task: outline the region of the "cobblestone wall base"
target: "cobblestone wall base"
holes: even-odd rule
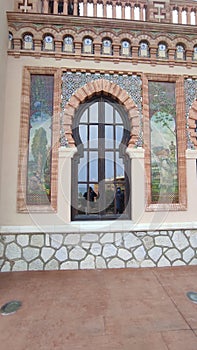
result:
[[[152,267],[188,265],[193,265],[197,264],[197,230],[174,230],[172,231],[119,232],[115,233],[86,233],[48,234],[1,234],[0,239],[0,268],[1,272],[12,271],[41,270],[87,269],[120,268],[136,267]]]

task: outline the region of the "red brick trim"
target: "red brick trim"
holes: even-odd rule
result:
[[[75,112],[81,103],[85,102],[88,99],[97,94],[101,92],[116,99],[120,104],[122,104],[128,114],[128,117],[130,121],[131,129],[131,135],[129,143],[129,147],[134,147],[138,138],[140,121],[138,109],[131,98],[125,90],[124,90],[118,85],[110,81],[103,79],[100,79],[93,81],[86,84],[82,87],[76,90],[76,91],[70,99],[66,106],[63,120],[65,135],[68,140],[70,146],[72,147],[76,146],[72,137],[72,122]]]

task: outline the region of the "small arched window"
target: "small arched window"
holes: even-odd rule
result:
[[[91,99],[80,106],[74,119],[72,132],[78,151],[73,160],[72,167],[72,220],[82,219],[91,220],[114,219],[119,218],[126,219],[130,218],[130,206],[129,208],[130,190],[129,186],[130,180],[130,162],[126,153],[126,149],[130,136],[130,128],[127,116],[123,107],[114,100],[108,98],[101,94],[99,97]]]
[[[73,37],[71,36],[66,36],[63,41],[63,50],[64,52],[68,52],[70,53],[74,52],[74,46]]]
[[[183,60],[185,59],[185,50],[184,45],[180,44],[177,44],[176,48],[176,52],[175,57],[176,59]]]
[[[166,43],[162,43],[164,42],[160,43],[159,42],[158,49],[158,58],[167,58],[167,47]]]
[[[121,43],[121,55],[126,56],[131,56],[131,46],[129,41],[127,40],[123,40]]]
[[[33,50],[33,38],[32,34],[27,33],[27,35],[26,33],[23,37],[23,49],[28,49],[26,50],[30,49],[28,50]]]
[[[93,42],[92,38],[88,37],[86,37],[85,39],[84,37],[83,44],[83,53],[90,54],[94,53],[93,52]]]
[[[9,31],[8,38],[8,49],[13,49],[14,45],[13,44],[13,34],[10,32]]]
[[[53,51],[54,49],[54,39],[52,35],[47,34],[44,38],[43,43],[43,48],[44,50]]]
[[[195,45],[193,49],[193,59],[196,60],[197,60],[197,45]]]
[[[112,55],[112,41],[109,39],[107,38],[103,40],[102,43],[102,53],[106,55]]]
[[[149,46],[147,42],[146,41],[142,41],[140,42],[139,51],[139,56],[144,57],[149,57]]]

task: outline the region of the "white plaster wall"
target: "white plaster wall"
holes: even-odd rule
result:
[[[0,165],[2,160],[3,146],[3,136],[4,126],[5,106],[5,93],[6,79],[7,57],[8,32],[6,11],[12,11],[14,8],[14,0],[0,0],[0,107],[0,160]],[[2,175],[0,170],[0,184],[2,180]],[[1,199],[1,188],[0,190],[0,201]]]

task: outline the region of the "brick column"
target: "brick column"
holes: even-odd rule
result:
[[[58,14],[58,0],[54,0],[54,5],[53,12],[54,14]]]
[[[97,0],[93,0],[93,17],[97,17]]]
[[[78,1],[76,0],[74,0],[74,6],[73,15],[77,16],[78,14]]]
[[[64,0],[63,13],[65,15],[69,14],[68,13],[68,0]]]
[[[83,3],[83,16],[87,16],[87,0],[84,0]]]
[[[44,0],[43,8],[43,12],[46,13],[48,13],[49,9],[49,7],[48,9],[49,4],[48,0]]]
[[[21,39],[14,38],[13,41],[14,49],[17,50],[21,50]]]
[[[103,17],[106,18],[107,16],[107,5],[105,0],[103,2]]]
[[[112,18],[115,19],[116,19],[116,4],[114,3],[112,3]]]

